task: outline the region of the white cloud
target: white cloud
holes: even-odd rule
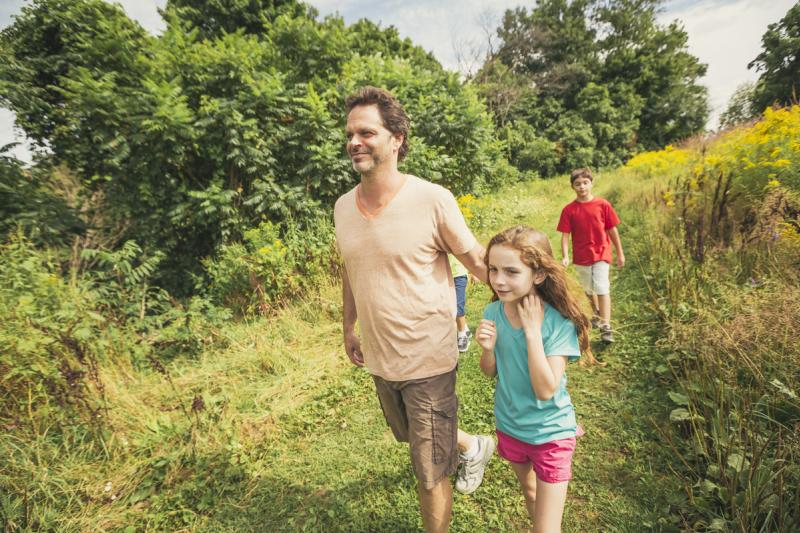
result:
[[[748,70],[747,65],[761,52],[761,38],[769,24],[778,22],[793,4],[794,0],[772,0],[768,2],[757,0],[745,0],[731,1],[717,0],[701,2],[681,2],[677,9],[671,9],[660,15],[660,21],[664,23],[677,19],[681,20],[689,37],[689,50],[708,66],[708,71],[702,83],[708,87],[712,112],[708,125],[716,128],[719,115],[727,106],[728,101],[737,87],[745,82],[756,80],[759,74],[752,70]]]

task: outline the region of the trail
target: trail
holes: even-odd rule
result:
[[[210,530],[415,531],[421,527],[414,482],[405,446],[395,442],[382,417],[368,374],[349,365],[341,350],[333,350],[340,361],[310,390],[307,401],[279,419],[273,436],[252,452],[263,461],[263,473],[233,509],[220,508],[204,527]],[[568,368],[569,388],[586,434],[579,441],[564,522],[564,531],[625,531],[658,530],[672,482],[665,474],[665,458],[660,456],[648,418],[659,412],[658,399],[649,396],[649,357],[656,351],[639,311],[642,303],[633,265],[614,276],[613,289],[618,342],[604,349],[593,332],[593,348],[607,365],[590,367],[572,365]],[[527,524],[522,498],[511,469],[498,457],[489,464],[483,486],[472,496],[455,495],[451,531],[519,531]],[[555,237],[554,226],[561,208],[572,196],[564,183],[540,182],[511,188],[487,200],[478,236],[484,242],[496,229],[523,222],[543,229]],[[461,359],[459,370],[460,424],[468,432],[489,433],[493,431],[492,403],[493,383],[478,371],[479,349],[475,343]],[[473,328],[490,293],[483,287],[469,288],[467,317]],[[341,346],[337,330],[327,326],[329,348]],[[600,194],[616,185],[611,181],[598,188]]]

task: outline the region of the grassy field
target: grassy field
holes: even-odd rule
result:
[[[40,428],[32,450],[5,439],[6,454],[37,493],[27,495],[27,510],[10,498],[3,501],[10,524],[37,524],[43,529],[84,531],[415,531],[421,527],[416,492],[405,445],[396,443],[383,420],[369,374],[348,364],[341,348],[339,286],[332,284],[315,297],[296,303],[270,319],[230,324],[216,333],[221,348],[205,353],[196,361],[174,361],[163,374],[105,370],[112,429],[102,446],[84,446],[79,433],[57,445],[48,439],[47,428]],[[620,206],[623,241],[629,250],[630,266],[614,275],[615,322],[619,341],[605,349],[595,341],[594,348],[607,366],[569,366],[570,390],[586,435],[580,438],[564,523],[565,531],[630,531],[675,529],[669,520],[670,501],[682,490],[668,469],[674,458],[665,455],[652,420],[669,414],[651,372],[657,360],[656,328],[641,306],[642,286],[630,233],[625,223],[633,217],[633,207]],[[472,221],[481,241],[510,224],[527,223],[553,234],[560,208],[573,197],[564,180],[521,184],[480,201]],[[490,463],[483,486],[472,496],[455,495],[452,531],[520,531],[528,523],[518,485],[509,466],[497,458]],[[492,433],[493,382],[480,374],[476,344],[461,359],[459,374],[460,425],[469,432]],[[596,192],[614,198],[631,187],[623,173],[600,177]],[[469,291],[467,316],[473,327],[490,295],[484,286],[472,286]]]

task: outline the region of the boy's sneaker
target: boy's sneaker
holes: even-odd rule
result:
[[[481,485],[484,474],[485,468],[492,456],[496,446],[494,441],[490,436],[476,435],[475,437],[478,441],[479,450],[475,456],[470,460],[462,460],[459,465],[455,485],[457,491],[467,495],[472,493]]]
[[[467,351],[470,345],[471,339],[471,334],[470,330],[466,330],[466,331],[462,333],[458,333],[457,338],[457,342],[458,350],[461,354]]]
[[[601,319],[599,315],[595,314],[591,317],[591,325],[592,329],[599,329],[601,324]]]
[[[605,343],[614,343],[613,335],[613,331],[610,325],[606,324],[600,324],[600,336],[601,340]]]

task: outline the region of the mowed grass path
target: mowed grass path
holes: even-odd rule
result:
[[[60,524],[67,531],[419,531],[421,527],[415,484],[409,463],[407,446],[395,442],[383,419],[370,375],[348,363],[342,348],[340,286],[325,287],[318,296],[294,304],[273,318],[227,325],[220,333],[228,347],[206,353],[197,361],[175,361],[169,367],[175,388],[156,373],[105,374],[115,430],[108,457],[99,461],[80,449],[60,451],[61,457],[30,466],[31,476],[62,478],[72,493],[82,495],[60,512]],[[630,263],[613,281],[617,342],[606,350],[594,345],[607,366],[582,367],[574,363],[568,367],[569,388],[586,435],[579,440],[564,521],[564,531],[637,531],[662,529],[670,495],[681,491],[669,475],[670,457],[664,457],[650,419],[667,414],[669,409],[653,390],[654,343],[650,327],[642,317],[642,294],[626,222],[637,207],[617,206],[623,221],[621,232]],[[524,222],[549,232],[557,246],[555,227],[561,209],[573,196],[565,179],[517,185],[484,199],[475,233],[483,243],[499,229]],[[529,525],[520,491],[510,467],[497,457],[489,464],[483,486],[472,496],[455,495],[451,532],[520,531]],[[492,408],[494,383],[478,370],[479,347],[475,344],[461,359],[459,370],[460,424],[468,432],[490,434],[494,431]],[[486,287],[472,286],[468,296],[468,319],[473,330],[490,295]],[[621,174],[610,174],[596,184],[597,194],[613,197],[626,185]],[[176,405],[201,395],[206,407],[189,423]]]
[[[263,469],[235,503],[216,509],[204,526],[209,530],[418,531],[421,527],[413,475],[410,469],[406,445],[395,442],[384,421],[368,374],[347,364],[337,329],[326,324],[322,329],[328,332],[324,353],[305,353],[309,359],[336,357],[326,374],[313,383],[307,399],[277,420],[270,436],[251,451],[262,459]],[[568,368],[569,388],[586,434],[579,442],[564,523],[564,531],[639,531],[659,528],[659,519],[667,510],[667,496],[678,489],[665,473],[665,458],[659,456],[649,418],[662,412],[658,399],[649,397],[648,359],[655,351],[638,314],[640,294],[636,281],[627,282],[625,270],[614,278],[615,314],[618,342],[604,350],[598,342],[593,344],[607,366],[584,367],[574,364]],[[483,486],[472,496],[455,495],[452,531],[520,531],[528,524],[519,488],[510,467],[496,456],[488,468]],[[517,186],[484,200],[483,230],[477,233],[483,243],[498,229],[517,223],[530,224],[551,234],[556,251],[558,243],[555,227],[561,209],[573,196],[564,179]],[[468,353],[462,357],[459,370],[460,424],[467,431],[488,434],[494,431],[492,409],[493,381],[483,376],[478,369],[479,348],[475,342]],[[484,286],[470,288],[467,317],[473,329],[490,294]],[[596,187],[601,195],[617,186],[612,175]],[[337,289],[333,289],[328,298],[338,298]],[[627,272],[636,268],[632,261]],[[626,233],[622,225],[623,244]]]

